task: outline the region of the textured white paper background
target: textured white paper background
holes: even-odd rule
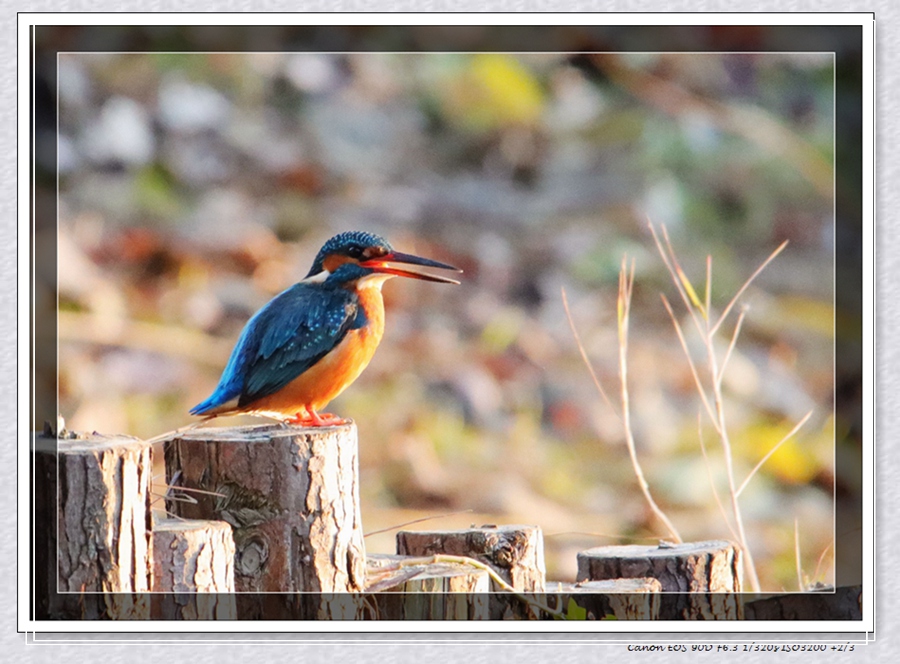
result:
[[[16,242],[28,242],[28,237],[16,234],[16,56],[16,11],[43,12],[149,11],[240,12],[306,11],[311,12],[521,12],[668,11],[685,12],[812,12],[876,12],[876,94],[877,226],[876,317],[878,410],[875,418],[879,435],[876,518],[878,558],[883,561],[896,557],[900,542],[896,527],[900,510],[898,456],[893,437],[898,431],[900,388],[900,303],[900,269],[898,159],[900,104],[897,82],[900,65],[900,33],[898,4],[883,0],[869,2],[780,0],[759,2],[685,1],[659,2],[560,0],[397,0],[218,1],[104,0],[58,2],[34,0],[23,4],[3,3],[0,78],[5,93],[0,104],[0,139],[2,143],[2,185],[0,243],[2,249],[0,307],[4,332],[0,341],[0,367],[2,371],[0,410],[7,422],[15,421],[16,390],[28,387],[16,385],[16,347],[13,341],[16,322]],[[0,449],[0,486],[10,507],[0,513],[0,555],[6,563],[2,568],[2,646],[0,662],[117,662],[165,664],[186,661],[197,664],[228,662],[408,662],[488,664],[499,660],[521,664],[544,661],[589,663],[602,660],[672,662],[690,660],[725,662],[772,661],[783,658],[793,661],[895,661],[899,640],[894,633],[900,618],[896,582],[883,580],[877,595],[877,642],[849,653],[734,653],[727,657],[720,654],[634,653],[621,646],[540,644],[542,640],[562,638],[557,634],[534,635],[535,643],[523,644],[519,635],[440,635],[451,643],[416,643],[430,636],[422,633],[402,641],[400,634],[273,635],[267,645],[176,643],[189,635],[145,635],[141,645],[108,642],[138,637],[126,633],[97,644],[86,640],[71,645],[26,644],[24,635],[16,634],[15,591],[15,448],[12,436]],[[319,645],[278,643],[285,638],[329,641]],[[438,17],[423,17],[422,23],[445,22]],[[605,23],[602,13],[586,22]],[[635,642],[653,637],[634,635]],[[27,150],[27,137],[18,137]],[[472,643],[473,638],[494,643]],[[661,638],[678,639],[676,633]],[[19,266],[24,275],[29,266]]]

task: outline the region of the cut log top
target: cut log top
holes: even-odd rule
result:
[[[304,436],[321,437],[331,435],[348,435],[355,429],[355,425],[351,419],[346,424],[311,428],[277,423],[228,427],[200,427],[183,431],[173,435],[172,439],[188,441],[206,441],[251,443],[270,443],[272,439]]]
[[[416,555],[429,555],[439,553],[451,555],[474,556],[480,555],[488,557],[491,563],[501,567],[510,568],[529,555],[537,557],[543,563],[540,529],[534,526],[510,525],[502,526],[486,526],[457,530],[423,531],[399,531],[397,535],[398,551],[403,554]],[[530,548],[541,548],[536,555]]]
[[[86,434],[71,432],[62,432],[59,438],[52,436],[36,436],[34,444],[35,451],[41,453],[80,454],[94,454],[105,451],[134,450],[139,450],[149,445],[145,441],[132,436],[120,435],[105,435],[94,432]]]
[[[173,436],[165,450],[170,478],[180,471],[178,485],[214,492],[217,514],[212,517],[206,508],[195,509],[183,504],[176,506],[178,515],[189,518],[222,518],[237,527],[267,520],[283,510],[314,511],[325,509],[324,496],[337,494],[343,485],[355,487],[357,432],[353,422],[346,425],[314,428],[277,424],[268,424],[234,427],[213,427],[192,429]],[[309,492],[310,482],[321,485],[327,493]],[[195,496],[201,504],[212,501],[211,496]],[[354,505],[348,504],[347,509],[352,511]],[[357,500],[348,494],[347,500]]]
[[[730,546],[728,542],[718,541],[702,541],[677,544],[666,543],[659,545],[615,545],[596,547],[584,551],[581,555],[600,558],[609,556],[619,559],[637,559],[681,557],[687,555],[706,555],[720,553],[724,547]]]

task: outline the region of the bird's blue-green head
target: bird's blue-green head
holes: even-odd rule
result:
[[[327,241],[319,251],[306,278],[327,277],[339,271],[342,279],[351,280],[362,278],[371,274],[383,274],[421,279],[431,281],[449,283],[460,283],[456,280],[415,270],[412,266],[419,266],[450,270],[461,272],[458,268],[441,262],[395,251],[389,242],[376,234],[360,231],[351,231],[338,234]],[[349,264],[353,269],[340,269]]]

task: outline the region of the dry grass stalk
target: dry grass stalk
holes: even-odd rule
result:
[[[783,251],[788,242],[783,243],[763,261],[732,297],[719,316],[714,318],[711,301],[712,257],[706,256],[706,283],[702,299],[681,267],[664,226],[661,238],[651,223],[649,227],[660,256],[669,273],[693,325],[702,340],[708,373],[702,375],[688,345],[682,326],[667,297],[661,293],[661,299],[673,325],[686,359],[703,408],[710,420],[722,446],[731,511],[730,519],[715,487],[709,460],[701,432],[699,439],[715,500],[728,528],[743,550],[745,566],[753,592],[760,592],[759,582],[749,545],[738,499],[750,481],[769,458],[807,422],[813,412],[807,413],[755,466],[740,485],[736,485],[732,448],[728,432],[725,402],[722,391],[724,372],[732,356],[747,313],[742,309],[738,314],[724,357],[720,360],[715,347],[715,336],[750,285],[768,264]],[[629,315],[634,282],[634,261],[628,266],[627,259],[623,258],[619,279],[617,310],[621,412],[613,406],[594,371],[575,327],[564,290],[562,295],[566,315],[582,358],[600,395],[622,423],[631,460],[640,488],[652,510],[677,541],[681,541],[676,528],[653,499],[637,457],[630,412],[630,401],[627,374],[627,360]]]
[[[790,439],[811,416],[811,411],[780,441],[762,458],[739,487],[735,484],[732,448],[728,432],[725,402],[722,392],[724,371],[736,345],[745,317],[745,310],[740,312],[731,336],[726,353],[720,364],[715,347],[715,336],[746,290],[767,265],[785,249],[787,242],[783,243],[768,256],[742,285],[714,322],[711,304],[712,258],[707,256],[705,302],[701,303],[689,280],[679,264],[665,227],[661,227],[662,241],[653,224],[648,224],[659,253],[682,300],[688,313],[702,340],[709,372],[709,388],[705,387],[689,349],[679,321],[665,296],[661,296],[690,367],[699,396],[720,440],[723,452],[734,524],[740,545],[744,551],[746,568],[751,588],[758,593],[760,589],[759,582],[748,541],[738,499],[743,490],[759,469],[783,443]]]

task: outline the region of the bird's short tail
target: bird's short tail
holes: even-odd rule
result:
[[[232,410],[237,406],[237,398],[230,398],[219,390],[217,390],[209,397],[189,410],[190,414],[197,416],[201,416],[205,415],[212,416]]]
[[[206,414],[213,406],[211,402],[212,398],[210,398],[196,405],[189,410],[190,414],[197,416]]]

